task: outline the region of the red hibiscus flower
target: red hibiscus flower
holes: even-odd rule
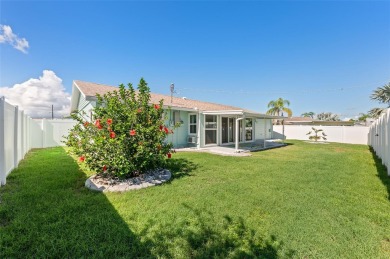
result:
[[[170,159],[172,155],[173,154],[169,153],[167,155],[168,159]]]
[[[164,127],[164,130],[166,134],[169,134],[169,129],[166,127]]]
[[[84,125],[84,127],[87,127],[89,124],[89,122],[85,122]]]
[[[160,106],[157,104],[155,104],[154,107],[156,110],[160,109]]]
[[[104,173],[107,169],[106,165],[104,165],[103,167],[103,171]]]
[[[96,119],[95,125],[98,129],[102,129],[103,128],[100,123],[100,119],[98,119],[97,121]]]
[[[85,156],[80,156],[79,158],[79,162],[84,162],[85,160]]]
[[[159,127],[160,131],[161,130],[164,128],[161,124]]]
[[[131,135],[129,136],[135,136],[136,134],[136,130],[130,130],[129,134]]]
[[[112,124],[112,119],[108,118],[110,119],[107,119],[107,124],[110,125]]]
[[[114,131],[111,131],[110,134],[110,138],[115,138],[116,135]]]

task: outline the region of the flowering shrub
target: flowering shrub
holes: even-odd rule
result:
[[[166,159],[171,158],[171,153],[172,144],[165,142],[166,135],[174,132],[164,125],[163,101],[162,100],[157,104],[150,104],[150,90],[144,79],[141,79],[138,87],[138,91],[135,91],[132,85],[128,83],[128,90],[122,83],[118,90],[108,93],[103,96],[97,95],[97,104],[94,110],[94,121],[89,122],[84,119],[84,114],[78,112],[71,115],[79,123],[71,130],[66,143],[79,158],[79,162],[83,162],[87,164],[89,168],[99,174],[110,177],[114,176],[123,178],[133,176],[151,169],[162,167],[165,165]]]

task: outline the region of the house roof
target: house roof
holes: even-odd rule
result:
[[[238,107],[195,100],[190,99],[186,98],[172,97],[172,103],[171,100],[171,96],[160,94],[150,93],[151,99],[151,103],[159,103],[160,100],[163,100],[164,106],[168,106],[174,108],[194,110],[213,113],[217,112],[223,112],[233,114],[244,113],[260,115],[263,117],[272,118],[278,118],[280,117],[267,115],[243,109]],[[114,90],[118,90],[118,87],[89,82],[82,81],[78,80],[74,80],[73,83],[79,90],[82,95],[84,95],[87,100],[96,100],[96,94],[103,95]],[[72,111],[76,109],[76,107],[72,107]]]

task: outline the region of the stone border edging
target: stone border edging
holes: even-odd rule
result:
[[[101,178],[96,178],[96,175],[93,175],[87,179],[85,183],[85,187],[91,190],[101,192],[124,192],[133,190],[137,190],[162,184],[170,180],[172,175],[170,171],[166,169],[161,169],[153,172],[136,177],[119,181],[115,181],[113,180],[108,183],[104,182]]]

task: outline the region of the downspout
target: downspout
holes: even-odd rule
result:
[[[236,119],[235,130],[235,152],[238,153],[239,143],[239,121],[243,119],[243,117],[239,118]]]

